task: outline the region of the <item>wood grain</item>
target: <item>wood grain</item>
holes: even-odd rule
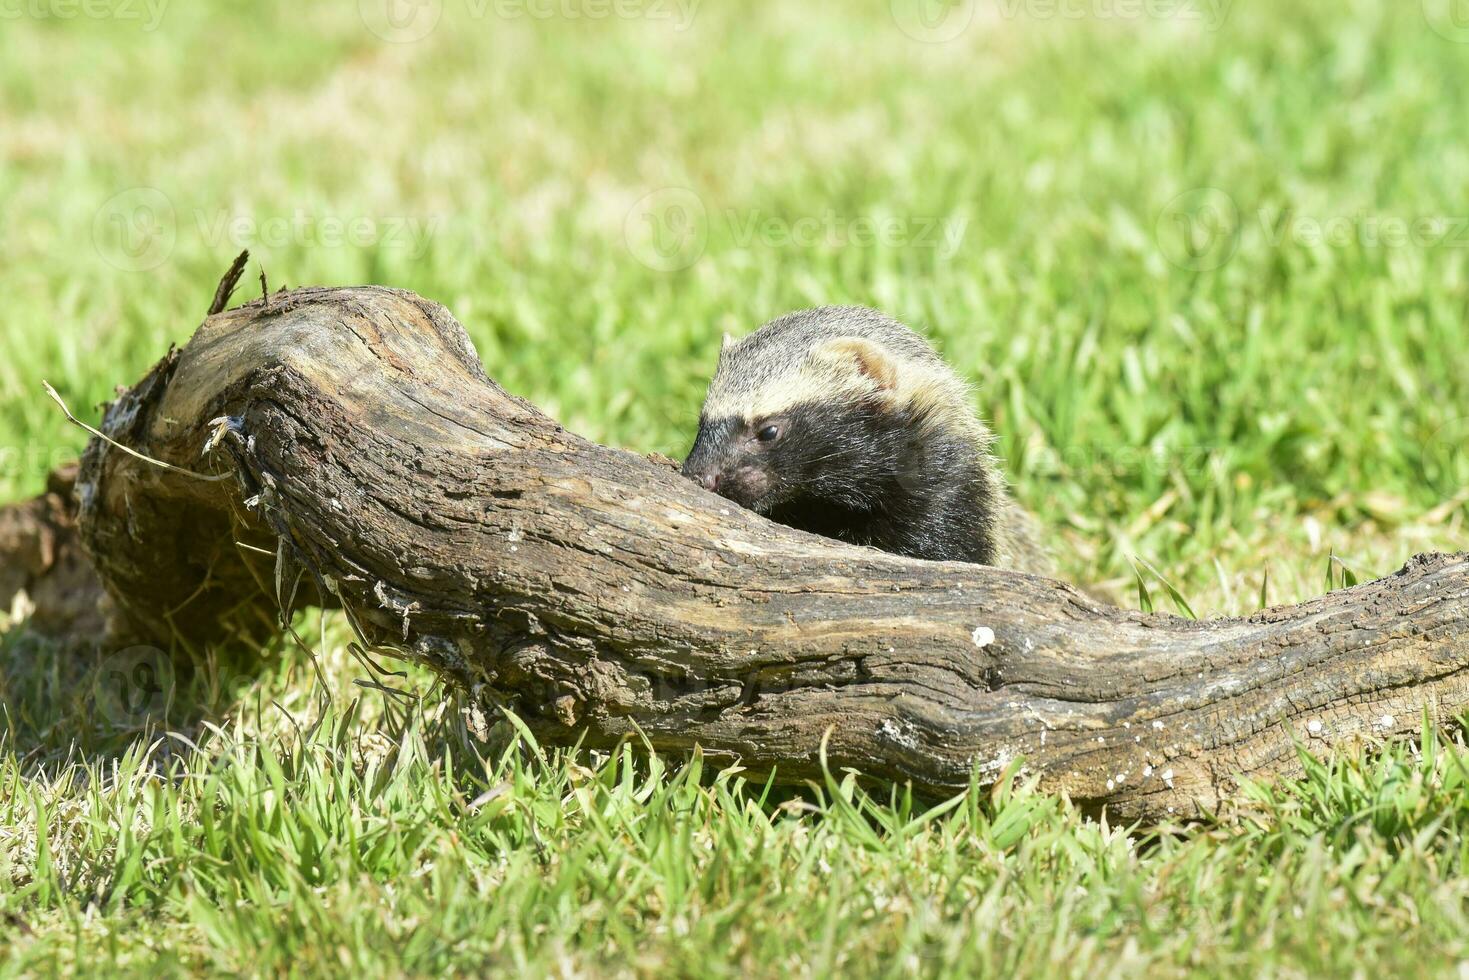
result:
[[[782,528],[693,486],[666,461],[602,447],[568,432],[488,379],[463,330],[443,308],[404,291],[367,288],[290,290],[208,318],[190,341],[109,406],[103,428],[116,439],[166,462],[232,478],[212,482],[163,472],[94,440],[86,452],[79,481],[81,536],[125,630],[205,644],[242,622],[277,618],[279,592],[344,606],[369,640],[431,666],[468,691],[512,706],[546,743],[610,745],[641,730],[659,750],[691,751],[793,781],[818,775],[824,735],[830,764],[939,795],[993,779],[1018,759],[1048,787],[1127,818],[1155,819],[1219,806],[1242,776],[1262,778],[1298,772],[1298,744],[1319,748],[1416,732],[1424,715],[1447,720],[1469,704],[1469,556],[1420,556],[1395,575],[1302,604],[1207,623],[1109,608],[1061,582],[991,568],[905,559]]]

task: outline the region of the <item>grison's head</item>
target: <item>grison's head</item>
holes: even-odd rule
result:
[[[884,314],[860,307],[828,307],[787,314],[737,342],[726,339],[701,412],[697,436],[683,467],[683,474],[742,506],[767,514],[786,503],[827,503],[852,509],[872,506],[890,491],[885,482],[901,476],[921,438],[921,430],[934,424],[972,425],[973,414],[966,409],[967,390],[923,339]]]

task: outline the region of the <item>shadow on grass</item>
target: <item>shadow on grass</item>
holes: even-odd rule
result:
[[[195,654],[140,644],[109,651],[55,639],[21,624],[0,634],[0,750],[22,776],[50,781],[77,767],[105,766],[149,747],[150,767],[166,768],[172,757],[214,740],[211,729],[241,740],[274,744],[272,732],[308,742],[323,721],[343,746],[360,745],[362,738],[394,745],[412,728],[427,760],[499,759],[508,751],[555,783],[567,772],[603,773],[609,765],[622,777],[643,781],[694,766],[697,782],[708,789],[722,779],[715,767],[650,750],[635,735],[615,749],[541,748],[523,739],[515,726],[487,706],[469,707],[464,694],[440,687],[429,670],[411,667],[390,681],[405,693],[389,694],[370,677],[365,688],[357,685],[369,672],[354,666],[323,633],[326,662],[320,669],[308,652],[284,636],[265,645],[231,642]],[[832,803],[834,780],[779,783],[751,773],[744,794],[764,812],[824,816]],[[864,786],[852,811],[880,832],[885,822],[873,814],[912,814],[943,801],[915,797],[906,787]],[[297,636],[313,636],[321,621],[313,613],[308,621],[297,621]],[[471,797],[486,786],[465,787]]]
[[[21,624],[0,633],[0,742],[25,774],[53,773],[75,762],[115,760],[143,738],[149,741],[166,732],[177,732],[189,739],[206,724],[222,724],[241,704],[265,695],[273,675],[310,665],[290,662],[306,658],[285,652],[283,643],[264,648],[227,644],[198,657],[146,645],[135,645],[108,651],[90,643],[55,639]]]

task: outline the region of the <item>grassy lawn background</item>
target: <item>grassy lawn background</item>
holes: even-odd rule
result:
[[[415,20],[387,21],[379,1],[72,5],[58,0],[7,7],[0,33],[0,498],[26,496],[84,443],[40,391],[43,376],[88,413],[195,328],[230,257],[248,245],[274,284],[384,282],[444,302],[468,329],[492,376],[588,438],[681,455],[723,331],[742,332],[787,309],[823,303],[873,304],[926,331],[978,389],[1020,496],[1052,527],[1063,573],[1136,604],[1134,558],[1156,567],[1203,616],[1254,609],[1393,570],[1416,551],[1464,548],[1469,479],[1469,95],[1469,39],[1440,3],[1195,3],[1174,8],[1029,2],[848,4],[425,1]],[[504,722],[484,740],[420,671],[402,682],[423,699],[408,705],[360,689],[341,622],[305,617],[325,680],[300,650],[226,651],[179,667],[164,711],[122,720],[97,693],[115,662],[77,663],[16,628],[0,638],[0,973],[87,969],[438,973],[495,966],[554,972],[1071,972],[1449,969],[1468,956],[1464,759],[1434,743],[1363,760],[1350,754],[1185,834],[1130,835],[1020,786],[968,794],[940,815],[832,787],[793,796],[683,765],[534,751]]]

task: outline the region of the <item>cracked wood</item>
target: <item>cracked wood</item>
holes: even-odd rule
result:
[[[1221,804],[1240,775],[1261,778],[1298,772],[1297,746],[1349,743],[1415,732],[1424,710],[1443,720],[1469,706],[1469,556],[1420,556],[1392,577],[1246,618],[1200,622],[1109,608],[1064,583],[980,566],[910,560],[782,528],[679,479],[669,461],[603,447],[573,435],[488,379],[463,330],[443,308],[401,290],[369,288],[287,290],[206,319],[192,338],[107,408],[104,431],[159,460],[234,477],[214,483],[163,472],[93,440],[78,483],[81,536],[115,607],[117,629],[201,644],[277,613],[277,590],[343,607],[368,640],[434,667],[455,684],[511,705],[547,743],[609,746],[639,730],[660,750],[691,751],[795,781],[819,774],[823,735],[830,764],[940,795],[993,779],[1018,758],[1045,786],[1125,817],[1187,816]]]

